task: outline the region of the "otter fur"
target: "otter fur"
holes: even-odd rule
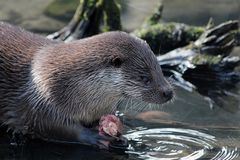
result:
[[[40,137],[58,139],[78,141],[93,144],[97,144],[100,137],[93,131],[86,127],[99,119],[104,115],[114,113],[119,102],[126,98],[132,98],[151,103],[163,103],[171,99],[173,94],[171,86],[165,79],[156,58],[147,43],[140,39],[123,32],[118,31],[101,34],[87,38],[67,43],[50,40],[42,36],[31,33],[22,29],[0,21],[0,123],[15,132],[36,135]]]

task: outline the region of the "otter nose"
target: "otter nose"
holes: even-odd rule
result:
[[[173,91],[169,89],[165,90],[164,90],[162,94],[163,94],[163,97],[167,100],[169,100],[173,98]]]

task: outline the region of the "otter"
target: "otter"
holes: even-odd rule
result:
[[[66,141],[75,141],[88,144],[99,145],[100,140],[107,141],[113,140],[112,138],[99,135],[96,131],[89,126],[100,119],[104,115],[114,113],[119,102],[124,99],[132,98],[151,103],[161,104],[166,102],[173,97],[173,91],[171,86],[164,77],[159,64],[154,54],[146,42],[136,37],[120,31],[109,32],[67,43],[54,41],[4,22],[0,22],[0,124],[6,126],[14,133],[20,133],[24,135],[31,135],[45,139],[54,139]]]

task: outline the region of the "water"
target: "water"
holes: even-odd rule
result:
[[[183,159],[181,160],[188,159],[200,159],[198,158],[207,159],[217,159],[226,158],[231,159],[235,158],[239,156],[238,149],[236,148],[229,148],[226,146],[219,148],[216,137],[209,134],[203,132],[190,129],[180,128],[156,128],[152,129],[143,129],[139,131],[135,130],[125,136],[129,139],[132,139],[134,142],[128,153],[132,154],[136,154],[139,158],[144,159]]]
[[[177,87],[176,92],[176,99],[174,103],[171,103],[161,107],[150,106],[155,109],[160,108],[156,111],[148,111],[146,110],[140,113],[134,112],[139,106],[138,102],[129,102],[132,107],[131,115],[129,115],[129,111],[125,112],[123,120],[127,126],[129,126],[125,136],[132,140],[130,149],[128,153],[137,159],[214,159],[239,159],[240,147],[240,133],[239,120],[240,114],[238,110],[231,112],[229,111],[231,107],[237,107],[229,105],[227,109],[221,108],[216,105],[215,104],[211,110],[207,99],[196,92],[190,92]],[[238,100],[238,107],[239,105],[239,98]],[[237,89],[239,94],[239,88]]]
[[[125,130],[124,135],[129,139],[130,145],[126,152],[122,153],[103,151],[82,145],[58,144],[39,141],[27,141],[25,145],[17,146],[11,143],[11,138],[2,131],[0,135],[0,159],[40,159],[58,160],[65,159],[146,159],[152,160],[159,159],[167,160],[180,159],[184,160],[195,159],[208,159],[221,160],[240,159],[240,114],[239,110],[240,102],[240,86],[239,84],[234,88],[226,89],[226,96],[220,98],[225,103],[220,107],[214,103],[212,109],[209,104],[209,99],[195,91],[187,91],[178,87],[175,88],[176,96],[174,103],[170,103],[163,106],[149,106],[153,110],[147,109],[139,111],[145,104],[132,101],[128,101],[120,108],[118,113],[122,120],[125,126]],[[183,22],[194,25],[205,25],[210,17],[214,17],[216,24],[230,19],[239,19],[240,7],[240,0],[223,0],[219,1],[211,0],[198,1],[194,0],[170,0],[164,2],[165,6],[163,20]],[[16,2],[13,0],[8,1],[0,1],[0,19],[9,21],[22,26],[33,31],[45,34],[50,33],[64,26],[65,22],[54,19],[43,14],[43,10],[53,1],[43,0],[37,0],[33,1],[23,0]],[[123,0],[125,11],[122,16],[124,29],[130,31],[140,25],[145,17],[153,12],[153,9],[158,0],[145,1],[133,0],[129,1]],[[239,49],[235,49],[233,54],[239,55]],[[126,104],[132,107],[128,110],[124,109]]]

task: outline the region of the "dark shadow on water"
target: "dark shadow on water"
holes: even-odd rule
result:
[[[122,153],[108,152],[110,151],[96,149],[96,148],[84,145],[76,144],[67,144],[59,143],[47,142],[39,140],[29,140],[23,144],[22,145],[18,145],[10,144],[10,138],[6,135],[5,134],[6,137],[1,136],[0,141],[0,159],[3,160],[15,159],[22,160],[20,159],[29,160],[81,160],[79,159],[88,160],[93,160],[97,159],[101,160],[108,159],[113,159],[117,160],[126,159],[128,158],[128,154]]]

